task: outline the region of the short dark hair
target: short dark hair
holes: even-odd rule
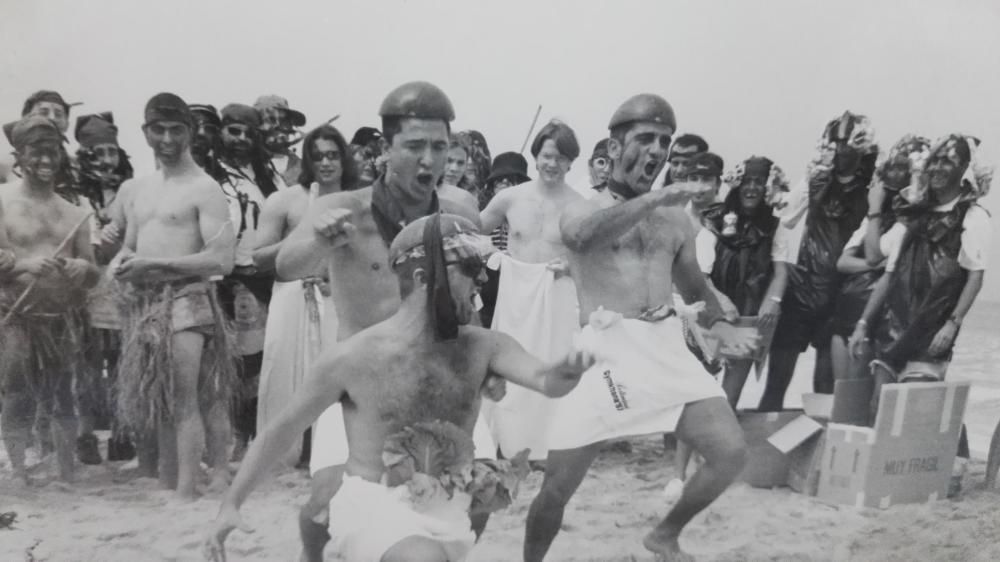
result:
[[[709,144],[704,139],[704,138],[696,134],[686,133],[676,138],[671,147],[671,153],[677,146],[695,146],[699,153],[709,151]]]
[[[308,189],[314,181],[312,149],[315,141],[321,139],[330,140],[336,143],[340,152],[342,174],[341,179],[341,189],[345,191],[357,189],[359,177],[359,173],[351,151],[343,135],[332,124],[324,124],[310,131],[303,140],[302,168],[298,180],[299,184]]]
[[[394,136],[402,130],[402,119],[423,119],[423,118],[403,116],[386,116],[382,118],[382,134],[388,144],[391,145],[393,141]],[[447,120],[441,119],[440,120],[445,123],[449,136],[450,134],[450,124]]]
[[[536,136],[531,146],[531,154],[536,159],[545,141],[552,139],[561,155],[568,157],[570,160],[574,160],[580,155],[580,148],[573,129],[564,123],[560,121],[553,120],[544,126]]]

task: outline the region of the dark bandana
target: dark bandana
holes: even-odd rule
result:
[[[454,340],[458,335],[459,323],[450,288],[447,272],[440,224],[441,220],[441,214],[434,214],[424,227],[423,238],[423,245],[426,253],[425,264],[427,275],[427,300],[428,312],[434,331],[436,341]]]
[[[606,183],[607,189],[613,193],[621,197],[625,200],[631,200],[639,195],[632,187],[625,183],[615,181],[613,178],[609,177]]]
[[[413,217],[407,217],[403,209],[389,191],[389,187],[384,183],[383,178],[379,178],[373,185],[371,206],[372,216],[381,236],[387,247],[406,224],[420,217],[438,213],[440,209],[438,197],[436,190],[432,193],[429,208]]]

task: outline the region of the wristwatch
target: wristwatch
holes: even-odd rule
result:
[[[869,220],[882,217],[882,213],[880,212],[876,212],[874,213],[870,213],[866,215]]]
[[[953,323],[956,327],[956,328],[961,327],[962,322],[960,318],[956,315],[953,315],[948,318],[948,321]]]

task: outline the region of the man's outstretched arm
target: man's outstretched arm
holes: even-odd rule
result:
[[[233,528],[245,527],[239,514],[239,509],[256,486],[277,460],[328,407],[340,400],[344,392],[343,386],[335,374],[345,373],[350,367],[341,355],[331,351],[320,357],[302,388],[295,396],[292,401],[252,443],[220,507],[220,511],[204,544],[206,558],[213,560],[225,560],[224,541]]]
[[[702,184],[683,182],[662,189],[649,192],[619,204],[604,208],[597,208],[593,200],[580,201],[569,206],[560,218],[560,227],[563,243],[570,249],[577,252],[582,252],[594,247],[607,246],[612,244],[657,208],[679,204],[705,189]]]
[[[489,368],[491,372],[519,385],[553,398],[563,396],[570,392],[578,383],[582,374],[596,362],[589,353],[575,349],[571,350],[562,360],[547,364],[530,354],[513,338],[500,332],[491,331],[486,333],[491,338],[492,352]]]

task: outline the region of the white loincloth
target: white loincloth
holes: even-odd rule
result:
[[[725,397],[722,387],[710,376],[686,347],[682,334],[682,320],[676,315],[657,322],[623,319],[619,314],[601,310],[592,314],[590,324],[584,328],[579,337],[579,345],[594,354],[597,363],[582,376],[579,386],[557,401],[548,432],[549,447],[556,450],[578,448],[608,439],[674,431],[686,404],[713,397]]]
[[[571,348],[574,334],[579,331],[578,301],[574,282],[569,277],[555,278],[555,274],[546,265],[521,262],[505,254],[497,253],[491,256],[488,266],[501,272],[496,306],[491,328],[512,336],[531,354],[546,362],[554,361],[563,357]],[[530,460],[545,460],[548,450],[544,432],[538,430],[547,425],[553,409],[553,400],[537,392],[509,383],[505,396],[501,401],[483,400],[481,421],[485,421],[504,456],[510,458],[527,447],[531,450]]]
[[[258,396],[257,430],[258,434],[287,407],[307,376],[321,349],[323,342],[329,340],[330,333],[335,336],[337,326],[336,315],[331,307],[325,301],[316,284],[300,281],[275,282],[267,318]],[[282,460],[286,464],[295,464],[301,451],[301,442],[297,442]],[[318,310],[309,311],[306,298],[307,287],[312,292]]]
[[[345,474],[340,489],[329,504],[331,542],[329,548],[350,562],[379,562],[387,551],[403,539],[416,536],[431,538],[442,545],[450,562],[464,561],[475,542],[475,534],[471,531],[468,513],[471,497],[463,492],[456,492],[448,503],[428,513],[418,513],[413,507],[409,490],[405,484],[392,488],[354,476]]]

